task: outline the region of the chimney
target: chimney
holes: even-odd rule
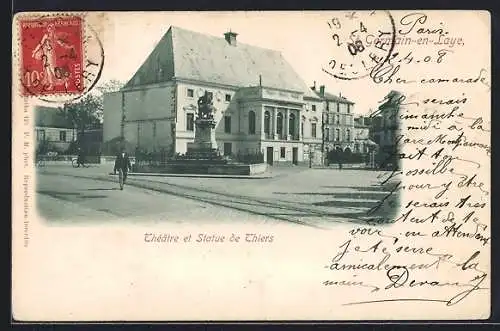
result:
[[[311,88],[313,91],[316,91],[316,80],[315,82],[314,80],[313,85]]]
[[[224,33],[225,39],[230,45],[235,46],[236,46],[237,41],[236,38],[238,34],[231,31]]]
[[[339,93],[339,97],[342,98],[342,95],[340,91]]]
[[[262,86],[262,76],[260,73],[259,78],[259,86]]]
[[[320,94],[323,98],[324,97],[325,91],[325,87],[326,86],[322,85],[320,87]]]

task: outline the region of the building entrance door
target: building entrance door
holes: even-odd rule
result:
[[[267,150],[267,162],[269,165],[273,165],[273,147],[267,147],[266,152]]]
[[[224,155],[226,156],[230,156],[232,153],[232,144],[230,143],[224,143]]]
[[[292,152],[292,163],[295,165],[299,164],[298,163],[298,149],[297,147],[293,147]]]

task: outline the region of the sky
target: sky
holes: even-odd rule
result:
[[[316,81],[316,86],[325,85],[327,93],[340,94],[355,103],[355,113],[364,114],[377,107],[378,102],[388,93],[388,87],[379,86],[369,81],[369,78],[346,81],[336,79],[323,72],[322,67],[326,68],[331,58],[338,50],[332,39],[332,33],[326,21],[334,15],[339,15],[338,12],[324,12],[162,12],[120,12],[96,14],[88,21],[96,28],[103,43],[106,59],[101,78],[101,83],[114,79],[125,82],[130,79],[171,25],[223,38],[223,34],[230,30],[237,33],[238,42],[280,51],[286,59],[309,87]]]

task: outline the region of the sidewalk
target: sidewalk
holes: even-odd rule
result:
[[[162,173],[145,173],[129,172],[127,176],[138,176],[161,177],[176,177],[199,178],[216,178],[239,179],[268,179],[275,177],[270,174],[246,175],[236,175],[204,174],[184,174]],[[111,171],[110,175],[114,175]]]
[[[368,169],[357,167],[338,169],[338,165],[332,165],[328,166],[314,166],[311,168],[304,166],[271,166],[265,173],[253,175],[232,175],[210,174],[185,174],[163,173],[151,173],[129,172],[128,175],[135,177],[154,177],[177,178],[203,178],[236,179],[270,179],[280,177],[284,177],[301,173],[318,170],[330,170],[336,173],[352,170],[363,171],[381,171],[376,169]],[[74,174],[88,175],[89,177],[100,176],[108,177],[113,175],[113,164],[92,164],[85,168],[73,168],[71,164],[65,163],[59,163],[57,164],[48,164],[43,167],[37,168],[37,171],[44,172],[67,174]]]
[[[342,169],[340,170],[380,170],[378,169],[369,167],[364,164],[342,164]],[[339,170],[339,165],[337,164],[331,164],[329,165],[322,165],[312,166],[312,168],[317,169],[326,169]]]
[[[78,175],[89,178],[98,176],[102,177],[117,176],[113,172],[113,165],[107,164],[93,164],[85,168],[73,168],[71,164],[65,163],[61,163],[57,164],[52,164],[37,168],[41,173],[64,174]],[[231,175],[209,174],[183,174],[161,173],[147,173],[129,172],[127,176],[148,177],[175,177],[198,178],[216,178],[239,179],[269,179],[275,177],[285,171],[278,171],[273,169],[273,171],[270,170],[266,173],[254,175]],[[291,172],[288,168],[285,172]]]

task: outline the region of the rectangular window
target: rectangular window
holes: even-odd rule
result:
[[[230,156],[232,153],[232,144],[233,143],[228,142],[224,143],[224,155],[226,156]]]
[[[350,111],[350,104],[347,104],[347,112],[349,115]]]
[[[312,107],[312,111],[316,111],[316,105],[313,104]]]
[[[337,103],[337,112],[340,112],[340,103]]]
[[[285,147],[281,147],[280,150],[280,156],[281,158],[285,158],[286,156],[286,149]]]
[[[189,131],[194,131],[194,114],[192,113],[188,113],[186,116],[186,130]]]
[[[60,131],[59,134],[59,140],[65,142],[66,142],[66,131]]]
[[[329,128],[326,128],[325,131],[324,135],[325,134],[324,140],[326,141],[329,141]]]
[[[311,136],[314,138],[316,138],[317,134],[316,133],[317,124],[316,123],[312,123],[311,126]]]
[[[224,132],[227,133],[231,133],[231,117],[229,116],[225,116],[224,119]]]
[[[338,114],[336,117],[336,124],[339,125],[340,123],[340,117]]]
[[[230,94],[226,94],[225,96],[225,100],[226,102],[230,102],[231,100],[231,95]]]
[[[304,136],[304,123],[301,123],[301,135]]]
[[[37,137],[37,141],[44,141],[45,139],[45,130],[41,129],[37,130],[36,131]]]
[[[187,89],[187,96],[191,98],[194,96],[194,90],[192,89]]]
[[[340,140],[340,130],[338,129],[336,129],[336,135],[335,140],[338,141]]]
[[[250,111],[248,115],[249,125],[249,134],[255,134],[256,130],[256,116],[254,111]]]

